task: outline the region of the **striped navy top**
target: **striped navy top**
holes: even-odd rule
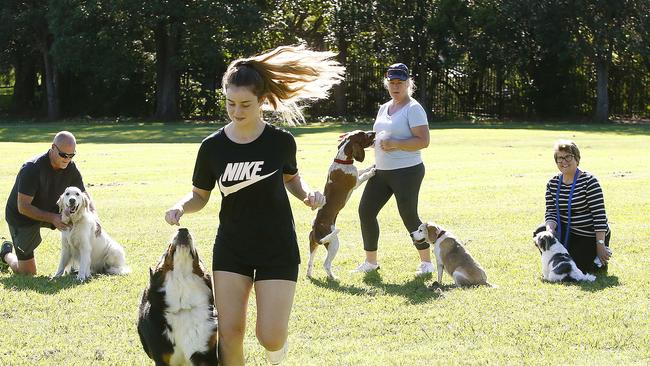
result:
[[[572,200],[571,213],[571,233],[582,236],[595,237],[595,231],[609,231],[608,223],[605,209],[603,193],[600,185],[596,177],[587,172],[582,171],[581,175],[578,177]],[[545,221],[557,223],[556,217],[555,200],[559,173],[548,181],[546,192],[546,208]],[[563,225],[567,225],[567,203],[570,190],[571,184],[562,183],[559,198],[560,219]]]

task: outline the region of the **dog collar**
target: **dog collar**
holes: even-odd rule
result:
[[[348,160],[334,159],[334,162],[341,164],[347,165],[351,165],[353,164],[353,160]]]
[[[445,234],[447,233],[445,232],[447,231],[443,230],[439,232],[436,238],[436,240],[437,240]]]

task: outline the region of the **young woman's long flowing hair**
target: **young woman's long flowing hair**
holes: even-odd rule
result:
[[[253,57],[237,59],[231,63],[223,77],[222,82],[224,94],[229,86],[241,86],[250,87],[254,95],[261,99],[265,98],[272,109],[281,112],[284,120],[291,125],[305,121],[298,102],[327,98],[332,86],[340,82],[343,78],[345,68],[333,58],[337,53],[311,50],[301,46],[280,46],[273,50]]]

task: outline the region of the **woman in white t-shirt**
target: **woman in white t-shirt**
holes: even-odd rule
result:
[[[356,272],[369,272],[379,268],[377,257],[377,246],[379,235],[377,215],[390,198],[394,194],[401,218],[409,234],[417,230],[421,223],[417,211],[419,190],[425,173],[425,169],[421,156],[420,150],[428,146],[430,137],[426,112],[422,106],[411,96],[415,88],[406,65],[399,63],[389,66],[384,83],[392,99],[380,107],[373,129],[377,133],[375,149],[376,173],[366,184],[359,207],[359,214],[366,258],[363,264],[356,268]],[[422,275],[433,272],[428,242],[412,240],[418,252],[421,262],[416,271],[416,275]]]

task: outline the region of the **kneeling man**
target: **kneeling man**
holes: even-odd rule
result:
[[[85,189],[81,175],[75,164],[72,160],[76,153],[76,139],[70,132],[62,131],[56,134],[49,150],[45,153],[35,157],[23,164],[18,174],[6,205],[5,216],[13,243],[4,240],[0,248],[0,262],[9,266],[15,273],[31,275],[36,275],[36,262],[34,256],[34,251],[42,241],[40,234],[40,227],[46,227],[52,229],[66,230],[69,226],[63,222],[57,203],[58,198],[68,186],[76,186],[89,196]],[[95,212],[94,206],[90,200],[90,210]]]

